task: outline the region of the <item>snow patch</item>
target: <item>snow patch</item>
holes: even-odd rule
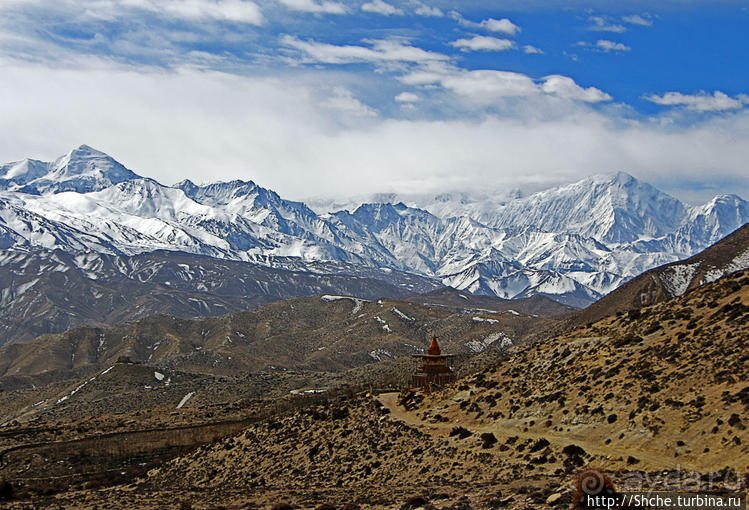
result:
[[[700,264],[700,262],[688,265],[684,264],[669,267],[662,271],[659,278],[665,289],[671,297],[678,297],[685,293],[693,279]]]
[[[321,388],[317,388],[319,389],[310,389],[302,390],[298,389],[292,390],[291,389],[290,394],[295,395],[305,395],[318,394],[327,392],[327,389]]]
[[[506,335],[502,331],[488,335],[480,340],[472,340],[463,344],[470,350],[475,353],[483,352],[493,344],[499,341],[498,348],[506,348],[513,345],[513,341]]]
[[[369,353],[369,356],[376,360],[377,361],[382,361],[384,357],[385,358],[388,359],[392,359],[393,355],[388,351],[384,349],[375,349]]]
[[[194,396],[195,392],[189,392],[183,397],[176,407],[176,409],[180,409],[181,408]]]
[[[416,320],[415,319],[405,314],[396,307],[392,307],[390,311],[394,313],[402,319],[408,322],[412,322]]]
[[[732,260],[722,269],[712,268],[705,273],[705,283],[710,283],[717,280],[727,274],[749,268],[749,248],[737,256]]]
[[[351,313],[353,315],[359,312],[365,302],[370,302],[367,300],[350,296],[330,295],[323,295],[320,300],[327,302],[331,302],[341,300],[351,300],[355,304],[354,308]]]
[[[486,318],[481,317],[477,316],[475,316],[471,319],[475,322],[486,322],[490,324],[495,324],[499,323],[499,320]]]
[[[728,272],[733,272],[749,268],[749,248],[743,252],[736,257],[725,267]]]
[[[56,404],[59,404],[67,400],[78,392],[84,387],[88,384],[93,381],[98,377],[107,373],[115,367],[113,366],[109,368],[85,381],[78,386],[69,394],[62,397],[56,401]]]
[[[381,329],[389,333],[393,332],[392,331],[388,324],[382,319],[378,316],[375,316],[374,319],[377,323],[381,325]]]
[[[21,284],[15,287],[15,296],[18,297],[22,295],[29,289],[33,287],[40,280],[37,278],[25,283]]]

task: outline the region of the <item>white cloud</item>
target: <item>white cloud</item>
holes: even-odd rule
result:
[[[622,43],[612,41],[608,40],[598,40],[596,43],[596,47],[605,52],[620,51],[630,51],[631,47]]]
[[[497,19],[489,18],[491,19],[486,19],[479,23],[488,30],[493,32],[497,32],[504,33],[508,35],[512,36],[520,31],[520,27],[516,25],[506,18],[501,19]]]
[[[497,32],[512,36],[516,35],[522,29],[515,24],[507,18],[498,19],[490,18],[477,23],[464,18],[458,11],[453,10],[448,14],[461,25],[472,28],[482,28],[492,32]]]
[[[516,97],[529,97],[537,94],[539,90],[534,81],[526,75],[508,71],[486,70],[479,70],[467,71],[444,65],[434,65],[410,72],[400,78],[402,82],[411,85],[433,85],[437,84],[474,103],[485,104],[494,102],[501,98]]]
[[[163,12],[176,16],[193,19],[200,19],[209,18],[243,22],[259,25],[264,21],[260,8],[253,2],[245,0],[158,0],[160,1],[150,0],[129,1],[125,0],[123,4],[144,8],[156,12]]]
[[[466,50],[481,51],[501,51],[510,49],[515,47],[515,43],[511,40],[498,38],[487,36],[476,35],[471,38],[467,38],[459,39],[451,43],[452,46]]]
[[[635,14],[633,15],[623,16],[622,21],[630,24],[649,27],[653,25],[652,17],[648,14]]]
[[[562,75],[549,75],[538,82],[525,74],[506,71],[490,70],[477,70],[467,71],[442,63],[433,63],[410,72],[400,78],[402,82],[413,86],[437,84],[474,103],[483,104],[490,104],[505,98],[529,98],[547,95],[562,99],[592,103],[612,100],[611,96],[595,87],[582,88],[573,79]]]
[[[313,0],[277,0],[291,10],[323,14],[344,14],[348,12],[345,4],[337,2],[324,0],[323,1]]]
[[[530,45],[524,45],[522,48],[524,53],[529,54],[543,54],[544,52],[540,48]]]
[[[251,179],[292,199],[316,195],[340,196],[377,191],[424,192],[483,188],[487,191],[533,183],[537,186],[567,182],[587,175],[624,169],[649,180],[695,179],[703,183],[708,172],[711,182],[722,176],[745,177],[749,150],[749,111],[737,110],[684,126],[622,120],[593,110],[583,104],[565,114],[549,118],[485,115],[479,120],[404,120],[365,116],[357,123],[339,124],[324,104],[334,84],[320,90],[320,82],[339,80],[310,70],[277,78],[232,75],[191,70],[138,72],[103,64],[99,68],[51,69],[29,64],[4,65],[0,89],[0,162],[30,157],[49,160],[84,142],[105,151],[136,171],[168,184],[186,178],[201,182],[235,178]],[[532,83],[519,75],[520,89],[530,90]]]
[[[410,103],[417,102],[421,99],[419,95],[409,92],[404,91],[395,96],[395,101],[401,103]]]
[[[355,117],[375,117],[378,115],[376,110],[363,103],[349,90],[344,87],[334,87],[332,96],[328,98],[321,103],[324,107],[339,111]]]
[[[414,0],[412,3],[415,7],[415,11],[414,11],[417,15],[429,17],[443,17],[444,15],[443,11],[439,8],[427,5],[422,2],[418,0]]]
[[[692,110],[705,112],[735,110],[741,109],[745,104],[749,104],[749,98],[745,95],[739,95],[735,97],[731,97],[720,91],[714,91],[712,94],[702,91],[696,94],[685,94],[678,92],[668,92],[660,96],[654,94],[646,96],[645,99],[660,105],[669,106],[682,106]]]
[[[485,101],[491,101],[499,97],[523,97],[533,95],[537,92],[537,87],[533,80],[526,75],[514,72],[491,70],[477,70],[465,72],[444,78],[441,82],[443,86],[461,95]]]
[[[547,93],[556,95],[558,97],[577,100],[593,103],[607,101],[609,101],[613,98],[608,94],[595,87],[584,88],[580,86],[571,78],[560,75],[550,75],[543,78],[542,90]]]
[[[588,28],[589,30],[598,31],[607,31],[617,33],[623,33],[628,29],[624,26],[619,24],[612,23],[603,16],[590,16],[589,19],[590,24]]]
[[[195,20],[223,20],[261,25],[265,21],[260,7],[254,2],[250,0],[90,0],[85,2],[76,0],[57,0],[51,5],[55,8],[70,12],[76,19],[87,18],[111,20],[123,15],[129,9],[138,9],[182,19]],[[31,6],[47,7],[42,0],[4,1],[0,3],[0,8],[6,7],[13,8],[23,4]]]
[[[353,45],[336,45],[318,42],[313,40],[303,41],[294,36],[286,35],[281,38],[282,45],[299,50],[306,56],[305,61],[310,62],[334,64],[341,64],[359,62],[370,62],[374,63],[391,62],[425,62],[443,60],[448,60],[448,56],[405,44],[398,40],[379,40],[370,42],[372,47]]]
[[[394,15],[402,15],[403,13],[402,9],[397,8],[383,0],[373,0],[363,4],[360,8],[364,11],[371,12],[387,16]]]

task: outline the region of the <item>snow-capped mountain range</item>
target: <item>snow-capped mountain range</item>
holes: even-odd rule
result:
[[[655,266],[693,255],[749,221],[749,205],[737,195],[720,195],[702,206],[692,207],[625,173],[587,178],[576,183],[509,200],[467,200],[464,195],[447,193],[434,198],[432,210],[410,207],[401,202],[366,203],[347,210],[316,212],[302,202],[289,201],[249,180],[197,185],[187,180],[170,187],[137,175],[105,154],[83,145],[52,163],[27,160],[0,166],[0,247],[7,250],[57,249],[73,253],[92,251],[126,256],[166,249],[304,271],[306,266],[328,260],[368,268],[415,273],[467,292],[511,298],[543,294],[576,306],[588,304],[631,278]]]

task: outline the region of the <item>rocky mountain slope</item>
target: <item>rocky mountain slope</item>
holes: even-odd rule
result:
[[[441,306],[456,310],[472,309],[489,311],[527,314],[545,316],[558,316],[574,312],[579,309],[560,303],[542,295],[536,295],[526,298],[508,299],[498,298],[493,296],[475,295],[449,287],[442,287],[431,291],[405,297],[404,299],[410,302],[423,304],[429,306]]]
[[[432,211],[390,202],[361,204],[354,210],[341,210],[318,214],[301,202],[288,201],[248,180],[199,185],[186,180],[172,187],[136,175],[102,153],[83,145],[51,164],[27,160],[0,167],[0,244],[10,251],[38,247],[74,252],[89,250],[116,255],[132,255],[162,250],[179,251],[219,258],[254,262],[271,267],[297,266],[300,271],[322,261],[348,264],[368,270],[383,268],[419,274],[466,292],[510,298],[544,295],[573,306],[585,306],[647,269],[693,255],[747,222],[749,210],[745,201],[733,195],[720,196],[703,206],[691,207],[624,173],[589,178],[573,184],[494,204],[456,199],[451,195],[428,203],[443,204]]]
[[[600,319],[604,316],[635,309],[680,296],[692,289],[714,281],[727,274],[744,269],[749,268],[749,225],[745,225],[707,249],[684,260],[664,265],[648,271],[631,280],[574,316],[574,323],[582,324]]]
[[[591,463],[611,473],[619,488],[634,490],[679,487],[704,490],[704,486],[740,488],[749,465],[749,431],[746,421],[749,405],[747,341],[749,337],[749,270],[736,272],[667,301],[643,308],[636,314],[614,315],[544,343],[513,347],[498,364],[403,408],[392,394],[337,402],[282,419],[248,427],[243,433],[173,461],[149,474],[145,491],[166,487],[232,494],[242,503],[239,491],[252,486],[254,501],[285,502],[311,507],[329,500],[395,508],[417,495],[428,501],[458,503],[465,494],[461,508],[544,508],[569,502],[568,483],[579,468]]]
[[[335,295],[319,295],[274,302],[255,310],[210,318],[182,319],[166,316],[153,316],[109,327],[82,327],[60,334],[43,336],[27,343],[6,345],[0,349],[0,381],[6,386],[18,387],[83,375],[106,369],[122,358],[180,371],[237,377],[262,370],[307,370],[332,372],[405,357],[424,351],[431,336],[438,335],[448,351],[457,354],[473,354],[497,347],[506,347],[540,331],[554,320],[535,315],[464,308],[457,311],[392,299],[371,300]]]
[[[214,316],[251,309],[269,302],[296,296],[329,293],[356,295],[364,298],[395,297],[429,291],[438,287],[440,283],[413,274],[396,271],[365,270],[342,263],[318,263],[299,270],[291,262],[288,269],[276,269],[261,265],[179,252],[158,251],[129,256],[91,251],[70,253],[62,250],[33,249],[28,251],[12,250],[0,253],[0,344],[27,341],[45,333],[58,333],[84,325],[103,326],[133,320],[158,313],[182,318]]]
[[[688,289],[682,294],[632,311],[615,313],[542,341],[520,342],[495,352],[499,356],[441,391],[400,401],[396,393],[372,395],[363,391],[299,394],[297,400],[200,447],[160,465],[152,464],[121,481],[128,483],[101,491],[86,483],[52,489],[35,485],[44,466],[34,448],[55,459],[55,474],[83,468],[80,457],[51,449],[60,435],[92,443],[101,429],[137,432],[140,421],[160,434],[165,424],[207,423],[246,417],[270,404],[253,399],[254,392],[279,396],[308,376],[304,388],[331,387],[352,380],[373,384],[399,361],[388,361],[381,350],[426,344],[420,329],[437,330],[446,350],[472,352],[472,342],[514,327],[529,333],[539,318],[477,309],[456,313],[444,306],[430,307],[397,300],[366,301],[342,296],[319,296],[274,303],[256,311],[219,318],[188,321],[154,318],[105,331],[85,328],[56,338],[55,349],[38,343],[35,350],[66,363],[98,368],[84,378],[0,394],[0,402],[34,427],[0,428],[0,444],[15,444],[13,437],[47,438],[51,446],[24,446],[29,452],[9,455],[0,474],[33,492],[35,505],[89,508],[116,503],[119,508],[158,508],[183,502],[195,508],[271,506],[283,502],[311,509],[325,503],[394,508],[434,505],[443,508],[562,508],[570,505],[570,484],[580,468],[591,464],[607,472],[620,490],[740,490],[749,466],[749,400],[747,342],[749,338],[749,268]],[[239,357],[244,367],[254,346],[277,349],[274,355],[288,367],[327,368],[330,375],[270,368],[248,376],[232,368],[228,355]],[[5,347],[0,358],[21,360],[13,367],[5,367],[5,382],[13,370],[44,375],[43,360],[33,350],[8,352],[28,345]],[[114,363],[111,358],[126,351],[146,364]],[[389,374],[406,381],[412,368],[404,364]],[[130,351],[115,348],[107,334],[115,332]],[[10,508],[23,508],[29,499],[8,502]],[[189,440],[182,428],[177,436],[159,441]],[[107,459],[104,454],[85,460],[87,466]],[[111,440],[122,450],[127,441],[112,435]],[[359,353],[379,362],[359,364]]]

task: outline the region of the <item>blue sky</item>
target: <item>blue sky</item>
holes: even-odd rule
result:
[[[28,157],[50,159],[83,142],[108,152],[135,170],[169,184],[186,177],[199,181],[234,178],[253,179],[292,198],[357,195],[374,191],[422,192],[524,189],[533,190],[594,174],[627,171],[693,203],[703,201],[716,193],[733,192],[749,197],[749,113],[749,67],[747,63],[749,9],[743,1],[620,2],[484,1],[464,3],[423,0],[255,0],[4,0],[0,5],[0,62],[4,76],[0,88],[1,161]]]

